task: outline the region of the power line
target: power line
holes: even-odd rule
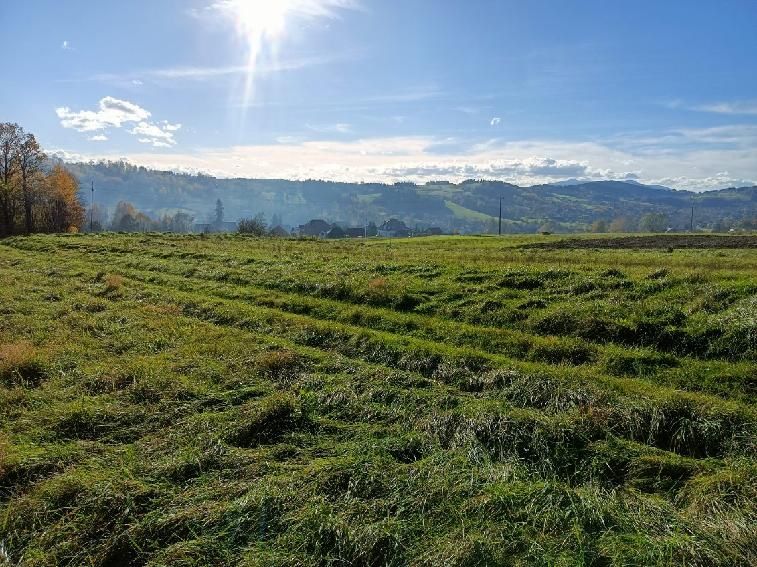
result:
[[[499,200],[499,216],[498,231],[498,235],[500,235],[501,237],[502,231],[502,197],[500,197]]]

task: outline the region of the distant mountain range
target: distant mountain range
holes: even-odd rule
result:
[[[573,178],[566,180],[550,183],[549,186],[563,187],[567,187],[579,185],[584,185],[588,183],[596,183],[594,182],[589,182],[585,180],[580,180]],[[675,191],[674,189],[661,185],[647,184],[643,184],[635,180],[628,179],[621,182],[630,184],[671,191]],[[607,181],[599,181],[601,184]]]
[[[585,181],[571,180],[545,185],[522,187],[498,181],[471,180],[460,183],[434,182],[421,185],[412,184],[342,183],[316,180],[300,181],[269,179],[220,179],[208,176],[156,171],[119,162],[67,164],[86,190],[94,181],[96,202],[112,210],[119,201],[127,201],[152,216],[184,210],[201,222],[214,217],[216,199],[222,199],[227,221],[263,213],[269,218],[278,214],[286,225],[293,226],[315,218],[352,225],[373,221],[379,224],[389,218],[397,218],[412,227],[438,226],[445,230],[488,232],[496,231],[500,200],[502,204],[503,230],[507,232],[532,232],[545,225],[556,231],[583,231],[599,220],[611,221],[623,217],[632,224],[648,213],[666,214],[668,224],[675,228],[688,228],[693,204],[696,226],[711,227],[718,223],[733,224],[757,216],[757,186],[726,189],[695,193],[628,181]]]

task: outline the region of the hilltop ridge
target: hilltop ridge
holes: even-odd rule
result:
[[[296,225],[314,218],[353,224],[397,218],[412,226],[439,226],[446,230],[468,232],[495,232],[502,198],[503,232],[532,232],[545,225],[559,232],[586,231],[596,222],[622,219],[630,226],[649,213],[664,215],[670,227],[689,228],[692,203],[695,208],[695,225],[702,228],[728,227],[750,222],[756,215],[757,187],[730,188],[699,193],[630,181],[599,181],[549,184],[523,187],[499,181],[469,180],[459,183],[440,181],[423,184],[407,183],[351,183],[315,180],[251,179],[226,179],[153,170],[121,162],[73,163],[67,165],[85,187],[95,183],[97,203],[112,210],[119,201],[129,201],[137,208],[155,216],[177,211],[187,212],[201,222],[211,217],[216,199],[222,199],[230,221],[262,213],[269,218],[277,214],[287,225]]]

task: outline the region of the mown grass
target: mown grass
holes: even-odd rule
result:
[[[519,249],[541,237],[445,238],[351,242],[267,240],[228,236],[111,235],[44,236],[0,241],[0,564],[51,565],[743,565],[756,563],[757,487],[755,396],[757,361],[757,253],[747,250],[673,251]]]

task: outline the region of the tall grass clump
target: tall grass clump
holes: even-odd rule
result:
[[[30,343],[23,342],[0,344],[0,384],[9,387],[17,386],[26,387],[35,387],[40,385],[46,375],[46,369],[39,350]]]

